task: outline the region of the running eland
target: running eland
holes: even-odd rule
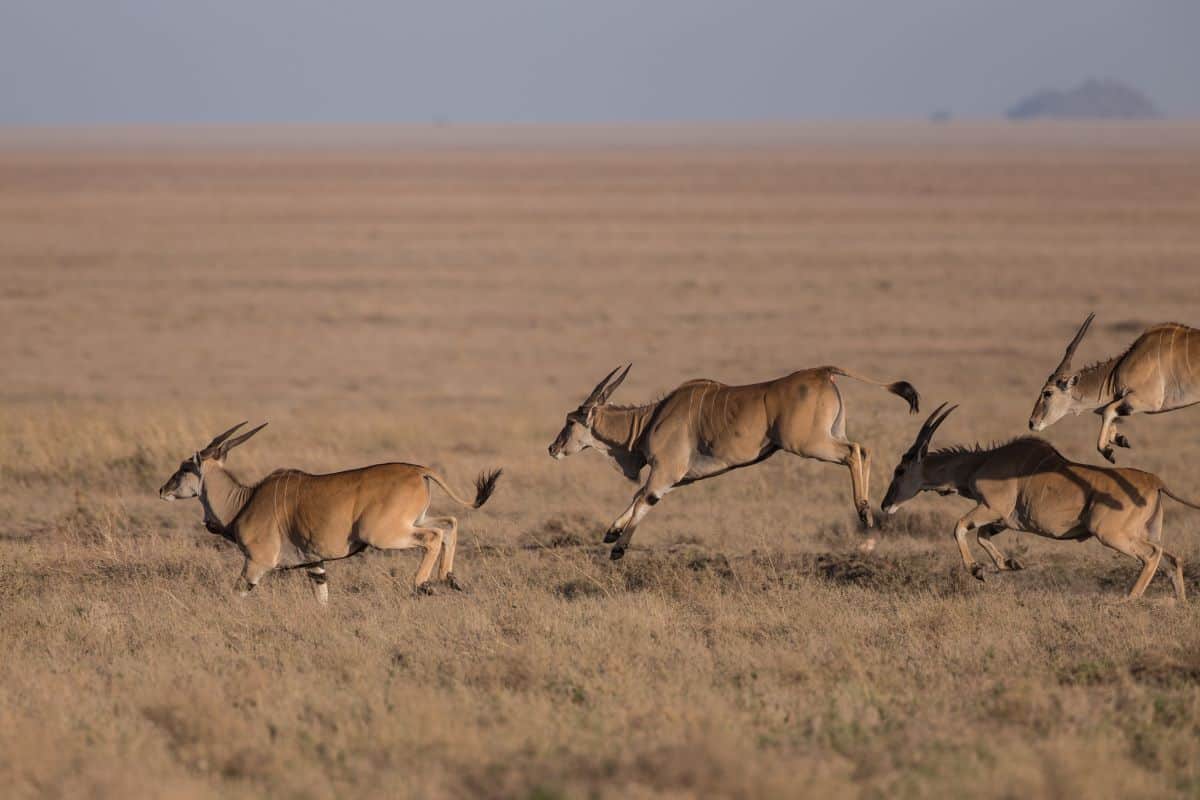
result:
[[[547,450],[556,460],[592,447],[605,453],[628,479],[637,480],[646,465],[650,471],[628,507],[613,523],[604,537],[604,543],[615,543],[610,555],[613,560],[622,558],[638,525],[652,507],[673,489],[763,461],[779,451],[846,466],[850,471],[854,503],[863,526],[874,526],[869,503],[870,454],[861,445],[845,438],[845,407],[834,377],[843,376],[882,387],[906,400],[911,413],[917,413],[920,396],[909,382],[880,383],[831,366],[804,370],[764,383],[736,386],[701,379],[686,382],[657,402],[633,406],[608,405],[608,400],[628,375],[631,364],[618,374],[619,367],[607,375],[577,408],[566,415],[566,423]],[[874,548],[873,536],[864,543],[863,549]]]
[[[1048,442],[1029,436],[989,448],[955,447],[929,452],[933,434],[956,407],[941,406],[929,417],[896,468],[882,506],[888,515],[923,491],[961,495],[977,504],[955,524],[954,536],[965,567],[981,581],[985,571],[969,551],[966,535],[975,530],[977,543],[988,553],[997,571],[1018,570],[1023,565],[1003,554],[990,539],[1007,528],[1059,540],[1083,541],[1094,536],[1105,546],[1138,559],[1143,567],[1126,600],[1140,598],[1165,556],[1172,568],[1171,577],[1178,600],[1186,599],[1181,560],[1162,548],[1163,494],[1191,508],[1200,508],[1170,491],[1158,476],[1136,469],[1092,466],[1069,461]]]
[[[1085,410],[1092,410],[1102,418],[1096,449],[1108,460],[1115,463],[1112,445],[1129,448],[1128,439],[1114,430],[1118,419],[1137,413],[1157,414],[1200,403],[1200,331],[1177,323],[1167,323],[1148,328],[1120,355],[1078,370],[1070,369],[1074,353],[1096,315],[1090,314],[1067,347],[1061,362],[1046,381],[1029,420],[1030,430],[1041,431],[1069,413],[1077,415]],[[1189,354],[1194,345],[1197,349],[1197,362],[1193,364]]]
[[[479,509],[493,493],[501,470],[481,474],[476,483],[476,496],[473,504],[455,494],[435,472],[423,466],[401,463],[379,464],[337,473],[314,475],[291,469],[276,470],[255,485],[243,485],[224,465],[228,453],[264,428],[266,423],[230,440],[245,421],[214,438],[207,446],[184,461],[158,492],[164,501],[198,497],[203,505],[206,528],[237,544],[246,558],[239,583],[242,595],[250,593],[265,573],[278,569],[306,568],[320,603],[328,602],[324,562],[353,556],[369,546],[381,549],[424,548],[425,553],[413,580],[417,592],[431,592],[430,577],[440,554],[439,579],[452,588],[461,589],[452,572],[457,538],[457,519],[451,516],[425,517],[430,501],[429,482],[437,484],[455,503]]]

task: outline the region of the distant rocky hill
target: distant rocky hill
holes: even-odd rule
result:
[[[1114,80],[1089,79],[1078,86],[1068,90],[1041,90],[1021,100],[1007,112],[1008,118],[1016,120],[1037,119],[1154,119],[1162,116],[1147,96],[1138,90]]]

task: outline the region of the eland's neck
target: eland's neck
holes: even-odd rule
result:
[[[945,452],[931,452],[922,461],[922,472],[924,488],[928,490],[957,493],[964,496],[970,496],[970,478],[989,454],[985,451],[954,451]]]
[[[1115,399],[1116,391],[1114,376],[1120,358],[1116,357],[1088,367],[1077,373],[1078,377],[1077,384],[1073,387],[1072,396],[1081,408],[1095,408],[1107,404]]]
[[[647,462],[639,447],[643,435],[652,418],[656,404],[636,407],[599,407],[594,412],[591,434],[598,448],[603,450],[613,461],[618,470],[628,479],[635,480]]]
[[[228,532],[236,517],[249,501],[254,489],[243,485],[227,470],[219,464],[212,464],[202,467],[203,484],[200,499],[204,509],[206,525],[212,529],[214,524],[220,531]]]
[[[594,413],[591,431],[593,437],[612,454],[614,450],[632,452],[636,450],[641,437],[650,421],[655,405],[632,407],[620,407],[602,406],[597,408]]]

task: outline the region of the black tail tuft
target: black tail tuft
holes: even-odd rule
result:
[[[481,472],[475,482],[477,492],[473,508],[479,508],[484,505],[494,492],[496,487],[497,482],[502,473],[502,469],[497,469],[490,472]]]
[[[919,410],[919,394],[913,385],[906,381],[898,381],[887,386],[888,391],[901,397],[907,401],[909,405],[909,410],[911,414],[916,414]]]

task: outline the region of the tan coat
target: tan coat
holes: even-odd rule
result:
[[[440,555],[439,579],[458,589],[452,570],[456,549],[457,521],[453,516],[425,517],[430,503],[429,482],[435,483],[458,504],[478,509],[492,495],[500,470],[481,475],[477,481],[474,503],[460,498],[430,468],[402,463],[379,464],[332,474],[315,475],[288,469],[275,471],[255,485],[243,485],[225,466],[226,453],[263,427],[230,441],[225,441],[238,425],[181,464],[160,490],[160,497],[169,500],[198,496],[204,509],[206,527],[236,543],[246,557],[241,578],[243,594],[252,590],[264,574],[274,569],[308,568],[322,603],[328,598],[324,562],[352,556],[369,546],[381,549],[425,548],[424,557],[414,577],[414,585],[424,592]]]
[[[1071,370],[1071,363],[1075,350],[1095,318],[1090,315],[1066,349],[1063,359],[1044,385],[1030,417],[1030,430],[1041,431],[1066,415],[1092,411],[1102,416],[1097,448],[1111,463],[1115,461],[1112,446],[1130,447],[1129,439],[1115,431],[1118,420],[1139,413],[1157,414],[1200,403],[1200,330],[1175,323],[1157,325],[1146,330],[1120,355],[1079,370]]]
[[[603,541],[614,544],[610,557],[621,559],[636,528],[646,513],[673,489],[763,461],[780,450],[808,458],[844,465],[850,469],[855,506],[865,528],[874,525],[868,500],[870,455],[861,445],[846,438],[844,404],[834,378],[840,375],[882,386],[907,400],[914,414],[920,399],[911,384],[903,381],[885,384],[857,376],[833,366],[798,371],[778,379],[749,385],[731,386],[710,380],[687,381],[657,402],[636,406],[609,406],[606,401],[628,373],[628,368],[614,380],[617,369],[610,373],[578,408],[568,414],[565,425],[549,447],[550,455],[558,459],[590,447],[605,452],[628,479],[639,479],[642,468],[649,467],[649,473],[627,509],[611,525]],[[869,539],[865,548],[873,547],[874,539]]]
[[[976,502],[976,506],[958,521],[954,534],[965,566],[982,581],[984,569],[971,555],[965,536],[974,529],[978,543],[989,555],[999,571],[1022,568],[1018,561],[1004,555],[990,540],[996,534],[1008,528],[1058,540],[1082,540],[1095,537],[1104,545],[1142,561],[1143,569],[1130,592],[1129,599],[1141,596],[1164,556],[1173,567],[1172,578],[1177,596],[1182,600],[1185,596],[1181,561],[1162,547],[1163,494],[1193,508],[1199,507],[1173,494],[1158,476],[1138,469],[1099,467],[1070,461],[1044,440],[1028,437],[990,448],[957,448],[928,452],[931,435],[953,408],[939,415],[944,406],[935,411],[897,467],[884,499],[884,511],[891,514],[919,492],[955,493]]]

